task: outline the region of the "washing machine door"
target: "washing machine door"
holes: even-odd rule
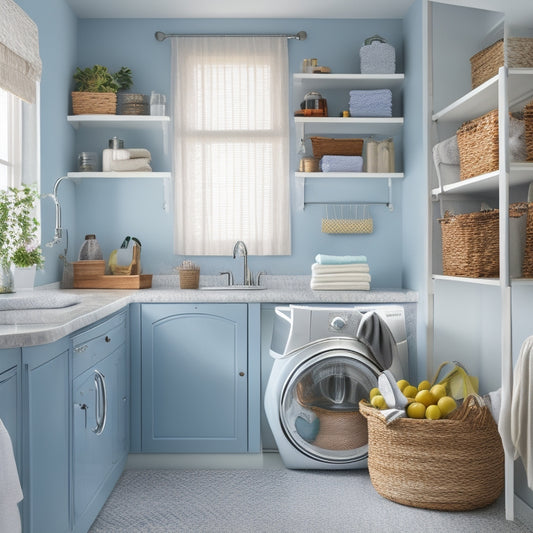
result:
[[[280,421],[284,432],[289,441],[302,453],[316,460],[334,464],[353,463],[367,458],[368,442],[367,421],[359,412],[359,401],[364,398],[368,399],[370,390],[377,385],[377,378],[380,371],[374,363],[356,351],[351,351],[344,349],[334,349],[324,351],[306,359],[300,365],[296,366],[285,382],[280,399]]]

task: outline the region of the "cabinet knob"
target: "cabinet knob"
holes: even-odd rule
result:
[[[111,338],[108,336],[105,337],[105,342],[107,343],[111,342]]]
[[[239,376],[243,377],[244,375],[245,377],[245,373],[241,371],[240,373],[239,371]]]

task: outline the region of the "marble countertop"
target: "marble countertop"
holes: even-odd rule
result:
[[[0,348],[21,347],[50,343],[106,317],[126,307],[131,303],[293,303],[415,303],[419,299],[416,291],[397,289],[383,289],[367,291],[312,291],[309,286],[310,276],[266,276],[262,277],[263,290],[205,290],[201,288],[219,285],[222,281],[220,276],[201,276],[199,290],[180,289],[178,275],[154,276],[152,288],[139,290],[85,289],[59,289],[57,284],[37,288],[32,292],[42,300],[44,293],[54,299],[58,294],[75,296],[79,303],[65,307],[50,309],[38,309],[0,310]],[[1,299],[17,298],[16,295],[0,295]]]

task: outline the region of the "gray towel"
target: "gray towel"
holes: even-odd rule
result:
[[[383,370],[390,368],[393,358],[397,357],[398,351],[394,337],[385,321],[374,311],[370,311],[364,314],[359,325],[356,336],[367,346],[376,360]]]

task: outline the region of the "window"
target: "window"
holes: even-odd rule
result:
[[[286,38],[256,37],[185,37],[172,40],[174,138],[173,165],[176,186],[175,211],[175,251],[180,254],[199,255],[230,255],[237,240],[244,240],[251,255],[290,255],[290,223],[288,149],[288,59]]]
[[[0,189],[4,190],[10,187],[17,187],[21,185],[21,169],[22,165],[21,161],[22,147],[22,105],[21,100],[10,93],[0,88]]]

